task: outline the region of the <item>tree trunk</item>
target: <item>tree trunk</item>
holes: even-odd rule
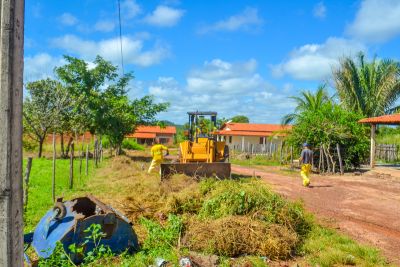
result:
[[[41,158],[42,156],[43,147],[44,139],[46,138],[40,138],[39,141],[39,145],[38,158]]]
[[[60,133],[60,137],[61,149],[61,157],[63,158],[65,157],[64,148],[64,137],[63,133]]]
[[[70,137],[67,145],[65,156],[67,158],[69,154],[70,148],[73,141],[73,137]]]

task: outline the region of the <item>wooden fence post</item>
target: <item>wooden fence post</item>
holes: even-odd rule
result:
[[[103,151],[102,138],[100,141],[100,162],[104,161],[103,160]]]
[[[337,146],[336,147],[339,161],[340,172],[342,176],[344,173],[343,165],[341,156],[340,147],[338,143],[337,142]]]
[[[87,144],[86,149],[86,156],[85,154],[86,158],[86,168],[85,172],[86,176],[88,176],[89,162],[89,144]]]
[[[322,171],[321,172],[321,167],[322,161],[321,163],[322,159],[322,147],[320,147],[319,157],[318,168],[318,172],[321,173]]]
[[[25,174],[25,178],[24,183],[25,181],[24,196],[24,209],[26,212],[28,201],[28,197],[29,181],[30,173],[32,165],[32,157],[28,157],[27,162]]]
[[[293,146],[291,146],[290,149],[290,156],[291,168],[293,168]]]
[[[4,267],[23,266],[23,254],[24,250],[23,237],[23,201],[22,156],[22,113],[23,91],[23,53],[24,31],[24,0],[9,0],[0,2],[0,28],[0,116],[0,219],[0,266]]]
[[[97,155],[98,149],[98,141],[97,136],[94,143],[94,157],[95,167],[98,167],[98,153]]]
[[[73,174],[74,168],[74,143],[72,142],[70,146],[70,168],[69,185],[69,189],[72,189],[73,187],[73,178],[74,172]]]
[[[53,158],[52,175],[52,197],[54,203],[56,198],[55,193],[55,185],[56,167],[56,135],[54,131],[53,136]]]

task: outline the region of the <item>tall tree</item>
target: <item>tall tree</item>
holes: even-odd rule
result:
[[[111,145],[119,151],[125,135],[133,132],[139,124],[148,124],[156,122],[155,116],[168,107],[168,103],[155,103],[152,97],[148,96],[130,101],[127,95],[129,88],[129,83],[134,77],[132,73],[126,73],[120,77],[118,73],[118,68],[98,55],[93,63],[93,67],[89,67],[89,64],[83,60],[68,56],[65,56],[67,64],[56,69],[57,75],[72,95],[75,100],[75,109],[77,114],[81,114],[77,121],[81,122],[81,128],[88,130],[93,134],[108,135]]]
[[[243,115],[239,115],[232,117],[230,120],[235,123],[249,123],[249,118]]]
[[[102,93],[107,86],[113,89],[113,93],[121,95],[126,94],[125,89],[119,85],[128,83],[133,77],[132,73],[126,73],[123,77],[119,77],[118,72],[118,68],[111,63],[105,60],[101,57],[97,56],[93,63],[95,67],[90,67],[88,63],[84,60],[69,56],[63,56],[68,63],[55,69],[58,78],[62,81],[73,97],[75,101],[74,109],[76,114],[81,114],[79,122],[83,125],[79,127],[89,131],[93,134],[97,132],[100,122],[97,120],[101,119],[102,106],[107,105],[107,103],[104,103],[101,97]]]
[[[69,99],[62,86],[59,82],[51,79],[46,79],[28,83],[26,87],[28,94],[24,101],[23,113],[24,125],[24,132],[39,143],[38,157],[42,157],[43,144],[48,133],[57,129],[60,125],[59,123],[62,118],[62,114],[65,113],[68,106]]]
[[[400,95],[400,68],[399,63],[389,59],[379,60],[375,58],[370,62],[366,62],[364,53],[359,53],[356,59],[348,57],[342,59],[338,68],[333,71],[333,77],[338,96],[342,105],[349,110],[360,112],[366,117],[379,116],[397,110],[396,101]]]
[[[317,111],[322,108],[325,104],[332,102],[332,99],[328,94],[326,89],[326,85],[320,85],[316,92],[306,91],[302,91],[299,96],[295,96],[289,97],[295,101],[296,105],[295,112],[285,115],[282,120],[282,124],[286,125],[295,122],[300,114],[306,111]]]

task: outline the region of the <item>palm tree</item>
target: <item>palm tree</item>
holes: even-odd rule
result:
[[[396,101],[400,95],[400,68],[399,63],[389,59],[379,60],[375,58],[370,62],[365,62],[365,57],[363,53],[359,53],[355,62],[351,57],[342,58],[339,67],[333,71],[333,77],[338,96],[342,106],[349,110],[357,112],[361,112],[364,116],[369,117],[378,116],[396,111],[399,107],[394,106]]]
[[[289,97],[296,102],[297,105],[295,109],[294,113],[288,114],[284,116],[282,120],[282,124],[285,125],[295,122],[300,114],[306,111],[316,111],[320,109],[324,104],[331,103],[332,101],[331,97],[329,97],[326,89],[326,84],[320,85],[315,93],[308,91],[302,91],[299,96]]]

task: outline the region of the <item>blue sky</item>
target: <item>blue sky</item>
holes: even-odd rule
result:
[[[158,117],[178,123],[185,123],[187,110],[216,110],[221,117],[230,117],[239,114],[247,115],[253,123],[279,123],[282,116],[293,110],[293,102],[287,97],[298,94],[302,90],[315,90],[320,83],[332,84],[329,79],[331,70],[336,67],[340,56],[354,56],[361,50],[369,56],[398,59],[400,40],[400,0],[328,1],[266,1],[251,1],[205,0],[201,1],[167,0],[121,0],[123,48],[125,71],[134,71],[135,78],[130,85],[130,97],[134,98],[149,94],[154,95],[157,101],[166,101],[171,103],[169,110]],[[116,64],[121,64],[120,51],[117,0],[90,0],[72,1],[26,0],[25,35],[25,82],[53,76],[53,67],[63,64],[62,55],[67,54],[82,58],[90,62],[98,54]]]

